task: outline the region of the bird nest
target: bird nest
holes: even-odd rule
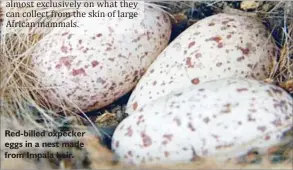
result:
[[[64,128],[87,131],[90,134],[81,139],[85,144],[84,148],[73,148],[69,151],[75,154],[75,159],[70,160],[66,159],[46,159],[46,161],[34,160],[30,162],[23,160],[16,163],[11,159],[1,159],[1,165],[6,168],[13,168],[17,169],[25,166],[33,168],[91,168],[95,169],[114,168],[126,168],[124,166],[117,163],[112,154],[105,146],[110,140],[114,128],[125,116],[125,105],[129,94],[107,107],[94,111],[89,114],[79,114],[68,112],[65,104],[59,103],[63,110],[62,114],[53,112],[49,103],[42,94],[35,75],[31,67],[30,62],[31,50],[47,32],[40,32],[37,34],[28,34],[31,30],[27,28],[21,30],[17,29],[8,29],[3,26],[0,30],[1,34],[0,63],[0,84],[1,126],[1,150],[2,156],[5,151],[4,146],[5,141],[12,140],[7,138],[3,138],[4,129],[19,130],[24,129],[49,130]],[[170,14],[173,19],[173,28],[172,39],[173,39],[192,24],[201,19],[219,12],[243,14],[244,15],[252,15],[260,18],[270,31],[278,47],[278,60],[271,69],[270,75],[265,81],[275,84],[283,88],[293,95],[293,2],[288,1],[252,2],[233,1],[229,2],[219,1],[199,2],[181,1],[176,2],[160,1],[155,3],[163,7]],[[272,148],[273,157],[269,155],[260,159],[257,154],[251,153],[247,155],[240,165],[232,162],[224,165],[209,159],[202,160],[189,164],[171,165],[173,166],[164,165],[147,168],[186,169],[184,168],[213,169],[221,168],[246,169],[253,169],[260,168],[269,169],[273,168],[282,169],[292,168],[292,146],[283,146],[276,149]],[[0,23],[3,13],[3,8],[0,8]],[[25,152],[25,148],[15,152]],[[50,150],[50,152],[57,152],[57,150]],[[93,118],[88,116],[93,114]],[[51,140],[45,138],[41,140]]]

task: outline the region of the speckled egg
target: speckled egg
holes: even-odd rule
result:
[[[118,156],[122,162],[132,164],[141,165],[139,164],[183,163],[192,161],[199,157],[203,158],[210,157],[223,161],[235,158],[242,156],[253,149],[262,154],[266,152],[268,148],[280,143],[286,143],[288,139],[284,134],[292,127],[293,115],[293,100],[289,94],[279,87],[252,79],[231,77],[190,86],[186,88],[178,90],[147,104],[143,108],[138,110],[122,121],[114,132],[112,144],[112,149]]]
[[[105,17],[97,18],[88,17],[84,18],[71,18],[65,21],[71,22],[70,20],[76,21],[79,27],[63,28],[56,28],[43,39],[39,43],[36,47],[32,59],[33,69],[36,74],[42,89],[47,89],[42,92],[43,97],[50,102],[50,104],[59,106],[62,103],[68,107],[77,107],[83,111],[87,111],[104,107],[131,90],[135,85],[147,68],[159,54],[167,45],[171,34],[171,25],[169,16],[156,7],[138,5],[135,10],[139,15],[143,9],[143,16],[131,19],[118,17],[114,18]],[[112,11],[116,8],[106,8],[105,11],[110,10]],[[121,14],[122,9],[118,8]]]
[[[262,79],[267,78],[270,66],[275,58],[274,50],[275,46],[270,37],[268,32],[263,24],[256,19],[251,17],[226,14],[222,13],[208,17],[197,22],[182,33],[160,54],[152,65],[148,69],[137,85],[129,100],[126,112],[130,114],[136,110],[141,108],[147,103],[173,91],[187,86],[191,84],[197,84],[208,81],[232,76],[245,77],[251,77],[257,79]]]

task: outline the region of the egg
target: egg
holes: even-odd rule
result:
[[[221,14],[214,15],[201,20],[191,26],[182,33],[173,41],[165,49],[157,58],[142,77],[131,95],[127,105],[127,113],[131,114],[136,110],[142,108],[145,104],[168,94],[173,91],[187,86],[191,84],[199,84],[207,81],[234,76],[241,77],[254,78],[260,80],[268,77],[269,69],[275,58],[274,50],[276,47],[264,25],[256,19],[251,17],[234,15],[221,13]]]
[[[249,78],[230,77],[190,86],[173,92],[166,96],[160,98],[147,104],[143,108],[136,111],[121,122],[116,129],[113,136],[112,147],[113,151],[119,158],[121,162],[128,164],[140,165],[144,164],[181,163],[185,163],[196,160],[199,158],[214,158],[220,161],[224,161],[235,158],[239,158],[248,152],[255,149],[261,154],[267,152],[268,148],[275,146],[281,143],[285,144],[290,138],[285,138],[284,133],[288,131],[292,127],[293,115],[293,100],[289,94],[280,87]]]
[[[106,106],[110,104],[118,98],[130,91],[135,85],[147,68],[159,54],[167,45],[171,34],[171,23],[168,15],[160,9],[151,5],[142,5],[131,11],[136,12],[140,15],[132,19],[117,17],[100,17],[70,18],[64,21],[71,22],[76,22],[78,27],[55,28],[38,43],[33,52],[32,59],[32,66],[38,80],[40,89],[44,89],[41,93],[46,100],[58,110],[61,104],[74,111],[78,108],[84,111],[88,111]],[[99,8],[100,12],[103,9],[104,11],[131,10],[124,8]]]

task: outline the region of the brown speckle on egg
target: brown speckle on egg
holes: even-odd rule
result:
[[[142,132],[141,135],[142,140],[143,144],[143,147],[148,147],[152,145],[152,140],[150,136],[149,136],[144,132]]]
[[[164,154],[165,157],[169,157],[170,153],[167,151],[165,151]]]
[[[127,134],[126,132],[125,136],[131,137],[133,133],[133,131],[130,125],[127,129]]]
[[[196,130],[191,122],[188,123],[188,128],[189,130],[195,132],[193,131],[197,131]]]
[[[200,82],[201,81],[197,78],[195,78],[191,80],[191,83],[195,85],[199,84]]]
[[[134,111],[135,110],[136,110],[138,106],[138,103],[137,102],[133,103],[133,107],[132,105]]]

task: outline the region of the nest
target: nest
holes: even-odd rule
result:
[[[59,129],[65,126],[74,129],[90,131],[90,135],[83,139],[87,144],[83,151],[78,152],[80,160],[91,162],[87,166],[82,163],[77,165],[67,160],[55,160],[54,167],[50,161],[41,163],[23,161],[16,165],[11,163],[9,159],[2,162],[4,166],[12,168],[23,167],[23,164],[30,164],[25,167],[37,168],[38,166],[52,168],[57,168],[76,167],[81,168],[90,167],[95,169],[102,168],[109,168],[122,167],[116,163],[112,154],[103,146],[99,144],[104,142],[93,136],[98,136],[103,139],[103,135],[108,134],[107,132],[103,133],[103,129],[96,127],[95,122],[85,115],[81,117],[75,113],[65,112],[69,109],[62,103],[59,104],[64,112],[63,114],[52,112],[52,107],[42,94],[35,75],[30,64],[31,50],[45,34],[51,30],[46,30],[37,34],[31,34],[30,28],[22,29],[8,29],[1,25],[0,50],[0,88],[1,122],[2,128],[10,129],[14,130],[27,128],[34,129],[44,129],[49,131],[55,129]],[[250,9],[241,10],[241,1],[233,2],[196,2],[179,2],[162,2],[156,3],[166,8],[165,9],[174,19],[175,34],[179,34],[190,25],[198,20],[217,12],[243,13],[242,14],[254,15],[261,18],[272,34],[278,47],[277,51],[278,55],[278,60],[271,69],[271,75],[267,77],[266,81],[280,86],[293,95],[293,2],[288,1],[274,2],[259,2],[262,4]],[[292,162],[283,162],[280,164],[271,164],[271,161],[263,161],[263,164],[254,165],[248,164],[236,165],[232,163],[229,165],[225,164],[225,167],[244,169],[264,168],[265,169],[273,168],[280,169],[292,168]],[[168,166],[163,166],[163,168],[173,169],[174,168],[187,168],[214,169],[223,167],[222,165],[211,160],[204,160],[199,163],[194,163],[186,165]],[[116,102],[113,106],[98,110],[93,112],[96,114],[100,113],[102,115],[111,107],[111,119],[116,119],[114,125],[122,120],[121,111],[125,110],[125,103],[119,104]],[[286,153],[287,158],[292,159],[292,148],[287,146],[283,153]],[[2,23],[3,10],[0,9],[0,23]],[[148,168],[159,168],[157,166]],[[117,106],[122,109],[114,108]],[[2,154],[5,151],[1,150]],[[91,128],[88,128],[90,124]]]

